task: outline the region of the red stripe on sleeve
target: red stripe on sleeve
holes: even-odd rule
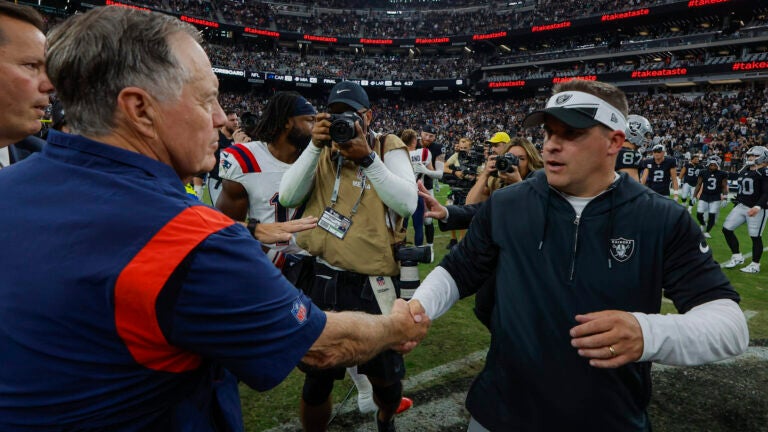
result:
[[[169,344],[161,330],[157,319],[155,305],[159,294],[169,278],[184,258],[199,244],[210,235],[235,223],[232,219],[217,211],[205,206],[194,206],[184,210],[166,224],[136,255],[123,270],[118,277],[115,288],[115,319],[117,331],[135,360],[149,369],[176,373],[196,369],[200,364],[201,360],[199,356],[176,347]]]
[[[253,154],[246,146],[242,145],[237,145],[238,148],[242,150],[246,157],[248,158],[252,165],[254,170],[253,172],[261,172],[261,169],[256,159]]]

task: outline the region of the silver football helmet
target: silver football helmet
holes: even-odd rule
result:
[[[707,166],[714,164],[716,165],[718,169],[720,169],[722,164],[721,162],[721,158],[717,156],[710,156],[707,161]]]
[[[768,148],[761,146],[752,146],[746,153],[746,158],[745,165],[758,165],[768,163]],[[749,156],[755,156],[755,159],[750,159]]]
[[[648,147],[651,142],[651,138],[646,136],[646,134],[653,134],[653,129],[648,119],[638,115],[631,114],[627,118],[627,127],[625,131],[627,141],[628,141],[638,147]]]

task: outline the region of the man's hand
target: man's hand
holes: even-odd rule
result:
[[[334,147],[338,149],[343,157],[348,160],[357,161],[364,158],[370,154],[372,150],[367,140],[367,135],[363,133],[363,131],[359,121],[355,123],[356,136],[352,139],[343,144],[334,143]]]
[[[447,208],[443,206],[430,194],[421,181],[417,182],[419,192],[419,196],[423,198],[426,210],[424,214],[424,218],[431,218],[439,220],[443,220],[448,216],[448,212]]]
[[[241,129],[237,128],[233,133],[232,136],[233,140],[237,143],[242,143],[251,142],[251,138]]]
[[[750,217],[754,217],[760,210],[760,207],[758,206],[754,206],[747,211],[747,215]]]
[[[403,342],[391,348],[403,354],[407,353],[414,349],[425,336],[431,323],[419,301],[415,300],[407,302],[401,299],[397,299],[394,304],[389,316],[395,321],[396,325],[403,326],[406,337]]]
[[[429,171],[426,166],[420,163],[412,163],[412,166],[414,173],[419,174],[425,174],[429,172]]]
[[[312,139],[311,141],[316,147],[321,148],[325,145],[330,144],[331,140],[329,132],[330,122],[330,113],[318,113],[312,131]]]
[[[570,329],[571,345],[577,349],[580,356],[588,358],[591,366],[601,368],[616,368],[635,361],[642,356],[644,345],[641,327],[633,315],[627,312],[615,310],[608,310],[581,315],[576,315],[575,320],[581,324]]]
[[[313,216],[308,216],[303,218],[286,222],[272,223],[259,223],[255,229],[255,236],[261,243],[268,244],[290,241],[293,234],[299,232],[311,229],[316,226],[318,219]]]

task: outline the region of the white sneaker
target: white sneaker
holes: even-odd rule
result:
[[[744,264],[744,260],[743,255],[739,253],[740,254],[733,254],[731,258],[728,262],[723,265],[724,268],[729,268],[727,269],[733,268],[740,264]]]
[[[359,411],[362,413],[369,413],[376,412],[378,408],[375,403],[373,399],[372,390],[367,392],[359,392],[357,398]]]
[[[760,265],[759,263],[751,262],[748,266],[741,268],[740,271],[746,273],[759,273],[760,271]]]
[[[711,234],[708,232],[704,232],[704,237],[709,239],[712,238]]]

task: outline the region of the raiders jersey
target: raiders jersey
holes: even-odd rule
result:
[[[685,174],[683,178],[683,182],[691,186],[695,187],[697,183],[699,175],[700,175],[703,168],[701,164],[697,165],[690,162],[686,162],[685,167]]]
[[[755,170],[747,169],[740,174],[738,178],[738,192],[735,201],[749,207],[758,206],[762,208],[768,208],[768,169],[764,168]]]
[[[701,172],[700,177],[702,180],[702,190],[700,200],[705,202],[720,201],[723,190],[723,183],[727,181],[728,174],[724,171],[718,170],[713,171],[706,169]]]
[[[643,168],[647,169],[648,173],[646,181],[646,185],[650,188],[660,193],[665,196],[669,194],[669,187],[671,180],[670,170],[677,168],[675,158],[665,156],[661,163],[656,163],[653,158],[647,159],[643,163]]]
[[[244,187],[248,195],[249,204],[248,217],[256,219],[262,223],[284,222],[295,219],[300,218],[303,211],[303,206],[297,209],[287,208],[280,205],[278,198],[279,185],[284,174],[291,165],[280,161],[271,154],[266,143],[255,141],[250,143],[236,144],[222,151],[219,170],[221,178],[239,183]],[[297,246],[294,237],[288,242],[282,242],[275,244],[263,244],[269,249],[268,256],[278,268],[282,268],[285,258],[283,254],[307,254],[304,250]]]
[[[642,157],[638,151],[634,150],[624,147],[622,147],[619,152],[616,160],[615,167],[616,171],[627,168],[636,169],[639,171],[642,167],[641,165]]]

